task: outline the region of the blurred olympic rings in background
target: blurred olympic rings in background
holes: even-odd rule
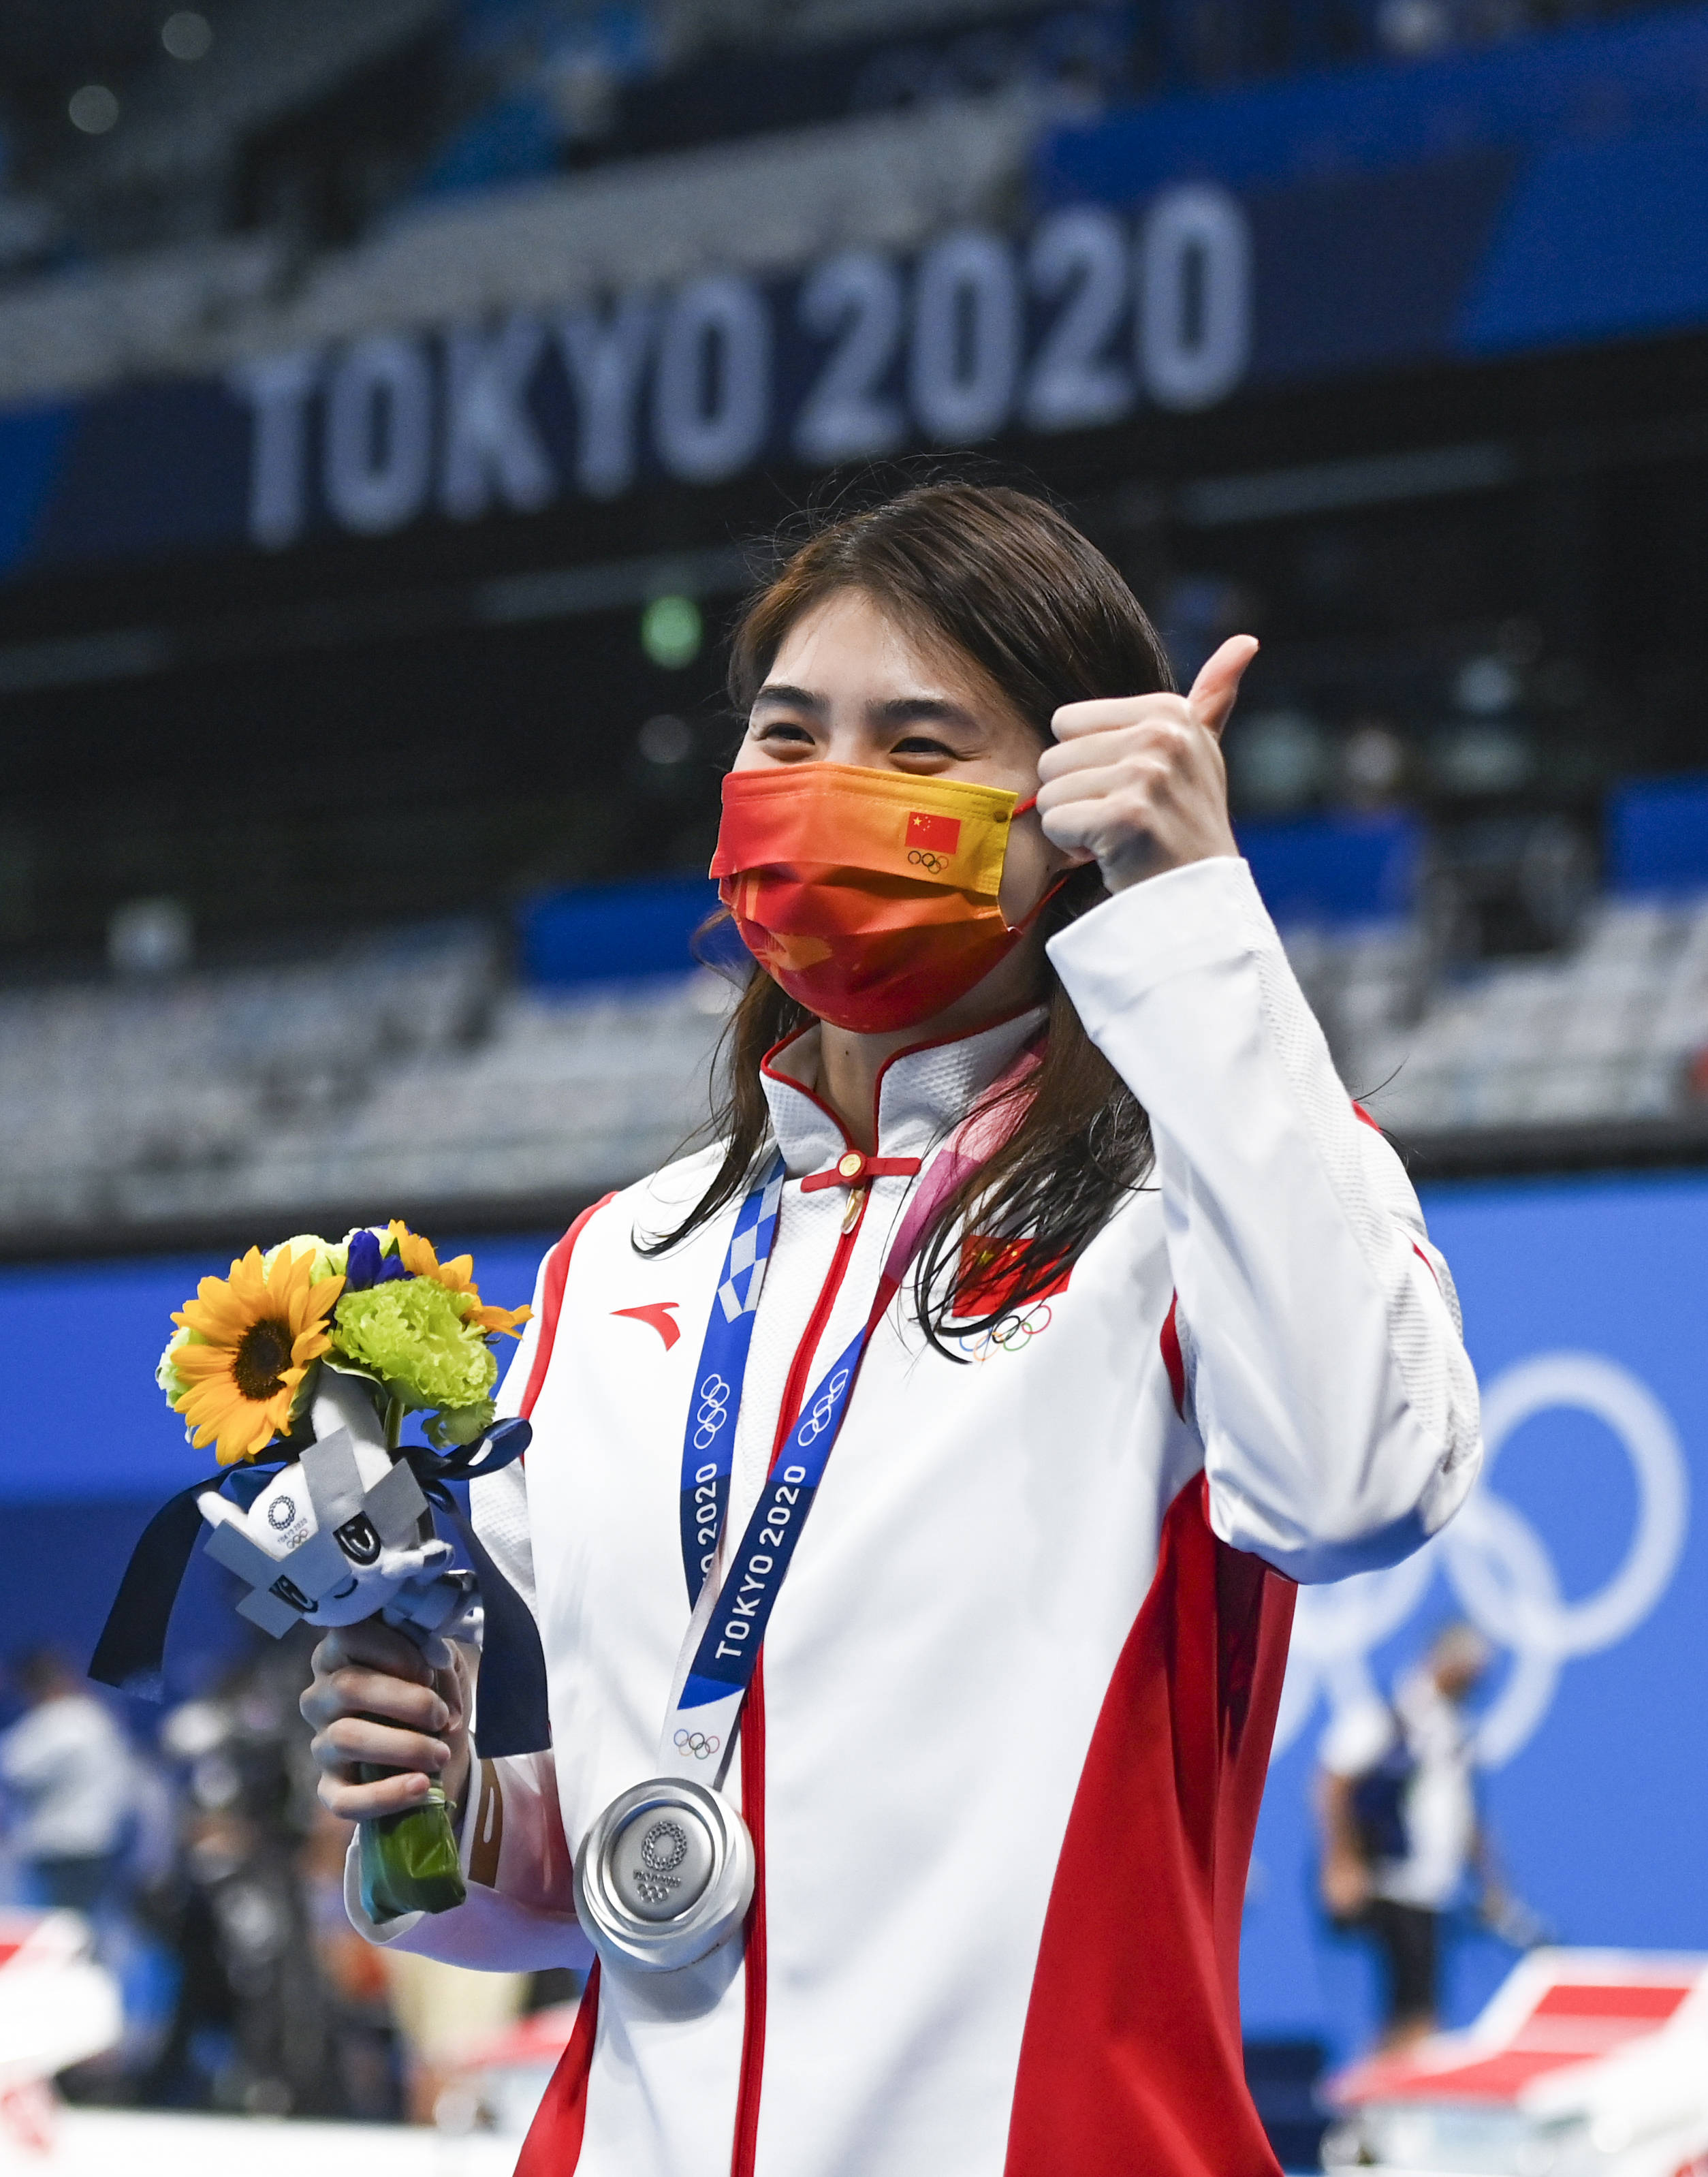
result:
[[[1614,1646],[1648,1617],[1670,1584],[1683,1547],[1689,1520],[1689,1473],[1673,1419],[1645,1385],[1620,1364],[1590,1352],[1560,1351],[1535,1356],[1508,1369],[1485,1390],[1482,1404],[1485,1462],[1482,1478],[1458,1515],[1419,1552],[1399,1564],[1332,1585],[1301,1587],[1274,1748],[1279,1755],[1307,1724],[1320,1694],[1334,1712],[1382,1699],[1369,1657],[1419,1610],[1439,1572],[1465,1617],[1511,1658],[1512,1668],[1479,1723],[1476,1757],[1484,1767],[1501,1767],[1524,1747],[1547,1713],[1565,1661]],[[1515,1430],[1536,1416],[1558,1408],[1584,1411],[1602,1422],[1618,1441],[1630,1466],[1637,1498],[1634,1530],[1618,1566],[1602,1586],[1575,1601],[1563,1598],[1551,1552],[1528,1520],[1490,1486],[1497,1454]]]

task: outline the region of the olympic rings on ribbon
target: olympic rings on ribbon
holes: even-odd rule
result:
[[[849,1382],[849,1371],[838,1370],[827,1386],[822,1394],[796,1430],[796,1442],[810,1444],[832,1426],[843,1394]]]
[[[696,1424],[694,1443],[696,1449],[705,1452],[715,1441],[727,1418],[731,1387],[720,1375],[713,1372],[704,1380],[700,1388],[701,1402],[696,1416]]]
[[[933,875],[937,875],[948,866],[949,858],[927,850],[914,849],[909,851],[908,859],[910,864],[922,867]]]
[[[717,1734],[707,1735],[685,1729],[678,1729],[674,1737],[674,1743],[679,1750],[691,1754],[697,1760],[706,1760],[718,1751],[722,1742]]]

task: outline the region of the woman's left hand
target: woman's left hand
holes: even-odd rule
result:
[[[1258,643],[1242,634],[1227,639],[1204,664],[1187,696],[1165,693],[1076,702],[1059,708],[1050,722],[1057,740],[1040,758],[1038,807],[1045,834],[1058,847],[1083,859],[1095,858],[1111,892],[1197,859],[1239,854],[1229,817],[1225,770],[1218,742]]]

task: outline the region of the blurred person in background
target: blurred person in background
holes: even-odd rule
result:
[[[25,1705],[25,1713],[0,1737],[0,1779],[11,1803],[10,1844],[26,1881],[31,1903],[72,1908],[95,1917],[112,1897],[136,1803],[136,1781],[128,1743],[121,1725],[62,1655],[50,1648],[27,1650],[10,1662],[8,1676]]]
[[[374,1942],[504,1972],[579,1962],[588,1931],[600,1945],[571,2041],[522,2153],[521,2177],[683,2177],[856,2169],[892,2177],[1188,2177],[1277,2169],[1243,2079],[1236,1991],[1241,1904],[1299,1580],[1329,1580],[1404,1558],[1454,1514],[1478,1468],[1478,1405],[1448,1276],[1397,1155],[1350,1102],[1233,838],[1219,739],[1256,642],[1225,641],[1182,696],[1147,615],[1115,569],[1052,507],[1018,491],[936,483],[821,527],[750,603],[734,634],[730,690],[746,728],[725,789],[715,875],[754,963],[726,1039],[725,1098],[711,1144],[587,1213],[548,1258],[500,1410],[532,1416],[527,1460],[472,1487],[486,1547],[538,1610],[555,1750],[491,1760],[470,1745],[467,1667],[439,1670],[376,1620],[326,1638],[305,1700],[327,1805],[354,1820],[417,1806],[435,1776],[463,1814],[468,1898],[453,1911],[354,1921]],[[628,1888],[657,1911],[688,1862],[690,1783],[699,1760],[728,1835],[738,1798],[757,1869],[739,1941],[641,1968],[614,1922],[577,1923],[571,1851],[603,1830],[637,1858]],[[624,1793],[662,1774],[685,1818],[615,1832]],[[832,1447],[816,1514],[766,1639],[769,1610]],[[691,1674],[718,1706],[676,1705]]]
[[[461,2067],[521,2016],[528,1997],[529,1978],[526,1973],[480,1972],[392,1947],[380,1952],[390,1994],[391,2014],[406,2055],[408,2114],[414,2123],[432,2124],[440,2114],[440,2096]]]
[[[1497,1929],[1511,1923],[1514,1911],[1496,1883],[1475,1787],[1475,1720],[1469,1705],[1492,1665],[1492,1650],[1476,1627],[1455,1622],[1439,1632],[1422,1661],[1399,1680],[1391,1703],[1374,1700],[1351,1705],[1334,1718],[1320,1743],[1317,1800],[1322,1836],[1320,1886],[1323,1905],[1335,1926],[1367,1935],[1380,1956],[1385,1989],[1384,2049],[1407,2047],[1436,2029],[1439,2020],[1442,1940],[1445,1921],[1475,1879],[1480,1916]]]
[[[316,1957],[336,2014],[335,2031],[348,2115],[365,2120],[397,2122],[405,2112],[407,2058],[394,2016],[389,1954],[362,1940],[352,1926],[343,1903],[343,1874],[352,1826],[319,1808],[299,1858]]]
[[[296,1696],[303,1670],[302,1644],[286,1641],[233,1672],[216,1696],[180,1705],[162,1723],[161,1748],[183,1776],[183,1805],[179,1861],[171,1888],[155,1900],[156,1923],[175,1951],[180,1978],[169,2029],[143,2092],[154,2104],[216,2108],[255,2114],[340,2116],[352,2113],[340,1997],[325,1970],[316,1940],[309,1847],[319,1817]]]

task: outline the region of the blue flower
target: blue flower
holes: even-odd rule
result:
[[[379,1283],[404,1279],[410,1274],[398,1256],[382,1257],[380,1240],[371,1230],[359,1229],[349,1241],[346,1289],[353,1291],[365,1290]]]

